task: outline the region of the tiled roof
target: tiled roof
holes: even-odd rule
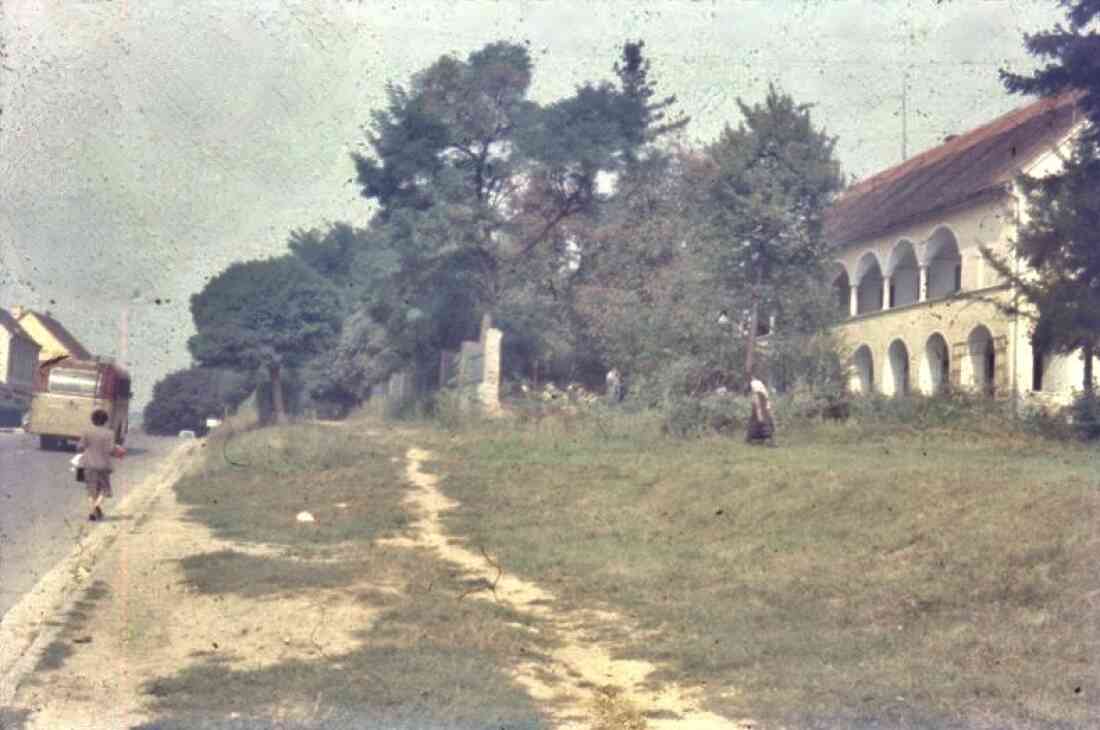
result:
[[[75,359],[85,360],[92,359],[93,355],[62,325],[46,313],[25,309],[21,319],[33,314],[47,331],[67,350],[70,356]]]
[[[873,176],[847,189],[826,212],[825,235],[831,245],[842,245],[873,238],[930,213],[949,209],[959,204],[998,192],[1021,171],[1022,167],[1061,141],[1082,117],[1075,104],[1080,94],[1073,92],[1022,107]]]

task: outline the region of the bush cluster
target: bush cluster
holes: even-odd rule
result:
[[[201,436],[207,433],[206,419],[212,417],[221,418],[227,409],[232,411],[247,398],[254,386],[249,378],[226,370],[198,367],[172,372],[155,384],[152,399],[146,404],[143,414],[143,427],[146,432],[158,435],[174,435],[182,430],[191,430]]]
[[[700,436],[713,433],[729,435],[745,429],[751,412],[751,401],[747,397],[728,394],[713,394],[703,397],[680,397],[669,400],[665,405],[662,426],[662,433],[680,438]]]
[[[1100,397],[1094,394],[1080,394],[1074,401],[1070,408],[1071,425],[1074,432],[1082,439],[1088,441],[1100,439]]]

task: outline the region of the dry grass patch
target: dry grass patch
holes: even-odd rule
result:
[[[401,503],[409,488],[404,476],[404,440],[373,421],[341,428],[308,424],[221,433],[207,442],[204,462],[174,488],[190,519],[212,530],[215,549],[195,553],[178,562],[186,585],[202,604],[218,607],[222,640],[207,643],[180,672],[148,681],[144,686],[158,721],[149,727],[251,727],[247,722],[277,722],[288,727],[360,726],[470,728],[492,726],[530,730],[541,727],[540,712],[510,675],[513,664],[543,656],[554,640],[530,629],[530,619],[493,604],[465,599],[468,577],[427,551],[384,546],[383,538],[400,536],[412,519]],[[314,523],[296,522],[299,511],[311,512]]]

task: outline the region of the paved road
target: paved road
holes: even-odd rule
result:
[[[55,564],[70,552],[83,531],[95,528],[96,524],[87,522],[87,503],[83,485],[75,481],[68,464],[74,452],[39,450],[37,438],[18,432],[0,432],[0,618]],[[133,429],[127,440],[128,456],[119,464],[112,480],[114,499],[105,501],[104,509],[110,521],[112,507],[146,476],[177,441],[147,436]]]

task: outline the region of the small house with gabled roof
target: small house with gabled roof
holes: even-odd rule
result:
[[[27,406],[33,386],[40,347],[23,329],[9,313],[0,308],[0,411],[9,412],[16,412],[16,416]]]
[[[77,360],[91,360],[94,356],[64,326],[49,314],[17,306],[11,308],[11,314],[23,330],[41,347],[38,359],[40,363],[52,361],[64,356]]]

